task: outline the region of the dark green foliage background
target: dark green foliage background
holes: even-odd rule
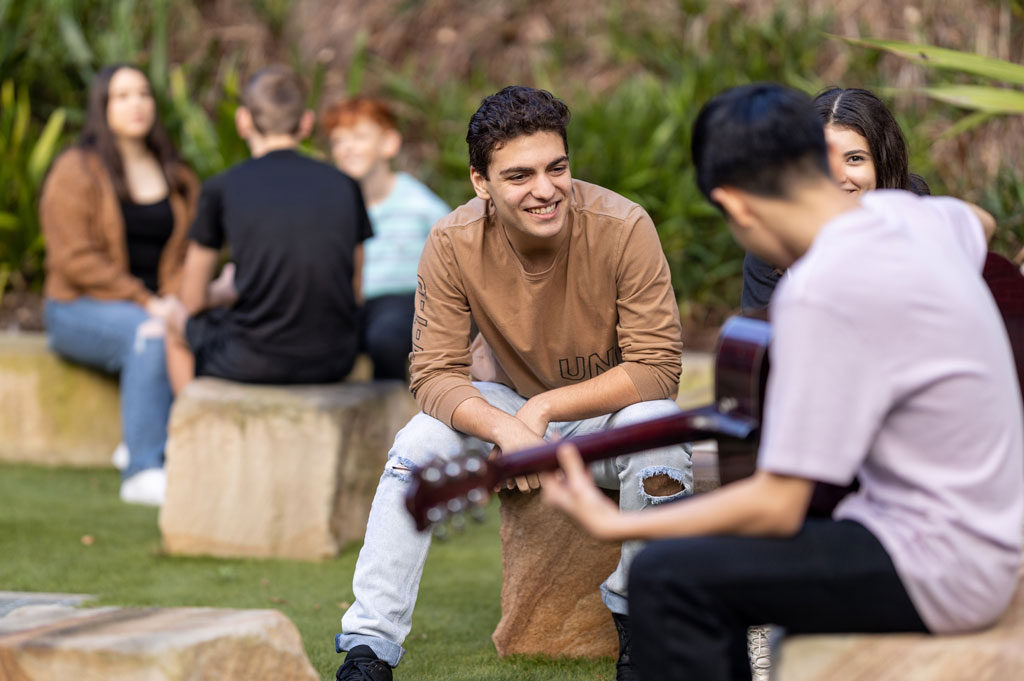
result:
[[[569,136],[574,176],[612,188],[644,205],[658,226],[684,316],[711,323],[738,306],[742,255],[731,239],[724,221],[697,193],[688,154],[690,126],[701,103],[726,87],[759,80],[779,81],[812,93],[827,85],[818,78],[824,53],[841,53],[846,61],[843,85],[883,88],[879,53],[838,43],[825,33],[831,17],[781,9],[753,20],[740,4],[680,0],[685,15],[702,19],[699,37],[689,27],[668,23],[635,10],[635,2],[614,1],[600,36],[559,36],[537,51],[529,84],[550,89],[568,102],[574,114]],[[39,288],[43,255],[35,210],[39,185],[27,171],[34,140],[55,110],[62,109],[68,120],[50,156],[75,137],[83,119],[87,84],[98,66],[120,60],[139,64],[152,78],[163,118],[187,159],[204,178],[247,156],[245,147],[234,132],[233,119],[241,77],[240,56],[216,45],[180,64],[170,56],[177,37],[199,29],[196,6],[183,0],[136,1],[132,0],[0,0],[0,81],[12,81],[31,104],[23,143],[12,146],[7,112],[0,111],[0,159],[6,172],[23,179],[0,190],[0,287]],[[482,97],[507,84],[478,73],[454,79],[432,67],[429,55],[411,55],[399,64],[377,57],[363,36],[343,76],[348,92],[371,91],[396,101],[407,145],[401,164],[420,176],[453,206],[471,198],[464,138],[466,122]],[[965,176],[949,187],[937,179],[931,151],[934,136],[964,114],[954,108],[914,98],[889,98],[912,144],[912,168],[926,177],[936,193],[950,193],[978,202],[993,213],[1002,226],[994,247],[1012,255],[1024,240],[1024,170],[1008,158],[994,180]],[[582,78],[578,63],[591,45],[579,41],[599,40],[618,78]],[[295,46],[285,46],[293,64],[312,83],[311,107],[320,108],[326,66],[302,61]],[[285,3],[263,0],[245,6],[280,36],[289,10]],[[306,143],[312,153],[323,153],[322,138]],[[925,72],[928,79],[942,81],[952,75]]]

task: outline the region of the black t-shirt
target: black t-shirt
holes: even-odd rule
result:
[[[158,291],[158,267],[162,252],[173,231],[174,219],[169,200],[165,199],[151,204],[139,204],[129,201],[121,201],[121,207],[124,221],[130,273],[141,280],[150,291],[154,292]]]
[[[228,311],[225,331],[229,345],[238,343],[247,351],[281,359],[285,364],[322,362],[349,366],[357,348],[356,307],[352,285],[355,247],[373,233],[357,183],[333,167],[304,156],[293,150],[279,150],[244,162],[208,180],[203,186],[190,236],[201,245],[216,249],[228,242],[236,268],[237,303]]]

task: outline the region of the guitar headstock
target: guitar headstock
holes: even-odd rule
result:
[[[412,479],[406,494],[406,506],[420,531],[462,513],[485,505],[500,479],[499,474],[493,462],[479,456],[461,456],[447,461],[436,458],[412,473]]]

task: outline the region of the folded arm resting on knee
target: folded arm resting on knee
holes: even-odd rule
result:
[[[639,512],[621,513],[616,505],[598,491],[574,446],[567,444],[559,449],[559,460],[562,471],[541,476],[545,499],[570,515],[594,536],[609,540],[646,539],[721,534],[760,536],[788,536],[796,533],[802,525],[814,486],[814,481],[759,470],[753,476],[680,503],[668,504]]]

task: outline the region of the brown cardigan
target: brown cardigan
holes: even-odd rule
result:
[[[61,301],[71,301],[83,295],[103,300],[130,300],[144,306],[153,295],[139,279],[130,274],[123,213],[110,176],[100,157],[94,152],[75,147],[61,154],[54,163],[45,182],[40,202],[40,220],[47,251],[44,290],[46,297]],[[175,184],[183,183],[188,188],[186,194],[177,193],[172,186],[169,198],[174,219],[173,231],[161,255],[158,266],[159,293],[164,295],[178,292],[187,244],[187,234],[194,215],[199,191],[198,181],[193,172],[181,164],[176,171]]]

